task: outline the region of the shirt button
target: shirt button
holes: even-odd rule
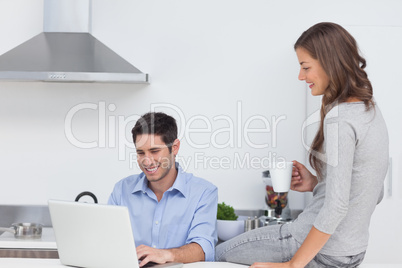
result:
[[[160,223],[157,221],[155,221],[155,224],[158,225]]]

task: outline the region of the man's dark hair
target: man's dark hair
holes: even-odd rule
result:
[[[132,131],[132,135],[134,144],[136,143],[136,139],[138,135],[147,134],[152,134],[161,136],[162,139],[169,149],[170,153],[174,141],[177,139],[177,127],[176,120],[172,117],[164,113],[160,112],[150,112],[141,116],[136,123]]]

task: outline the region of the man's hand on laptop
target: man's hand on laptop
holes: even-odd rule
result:
[[[141,260],[140,267],[145,265],[150,262],[159,263],[174,262],[181,263],[185,263],[201,261],[205,261],[205,255],[202,248],[199,244],[195,243],[190,243],[178,248],[164,249],[158,249],[143,245],[137,246],[137,257]]]
[[[141,261],[139,265],[141,267],[145,265],[150,262],[159,263],[173,262],[174,261],[174,257],[171,251],[167,249],[158,249],[143,245],[141,245],[137,247],[137,256]]]

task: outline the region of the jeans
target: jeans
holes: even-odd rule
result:
[[[353,256],[331,256],[323,254],[317,254],[314,258],[306,267],[329,267],[333,268],[340,267],[345,267],[351,268],[358,267],[363,261],[365,254],[365,252],[363,252]]]
[[[289,261],[297,251],[301,244],[295,240],[288,230],[288,224],[268,226],[251,230],[221,244],[216,247],[216,261],[223,261],[250,265],[255,262],[275,262],[280,263]],[[363,260],[365,252],[352,256],[340,257],[334,256],[330,256],[322,254],[317,254],[311,262],[306,267],[310,268],[327,267],[357,267]]]

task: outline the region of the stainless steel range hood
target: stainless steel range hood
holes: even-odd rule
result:
[[[148,83],[148,75],[143,73],[91,35],[92,19],[92,0],[44,0],[44,31],[36,36],[0,56],[0,80],[18,81],[93,82],[136,83]]]

